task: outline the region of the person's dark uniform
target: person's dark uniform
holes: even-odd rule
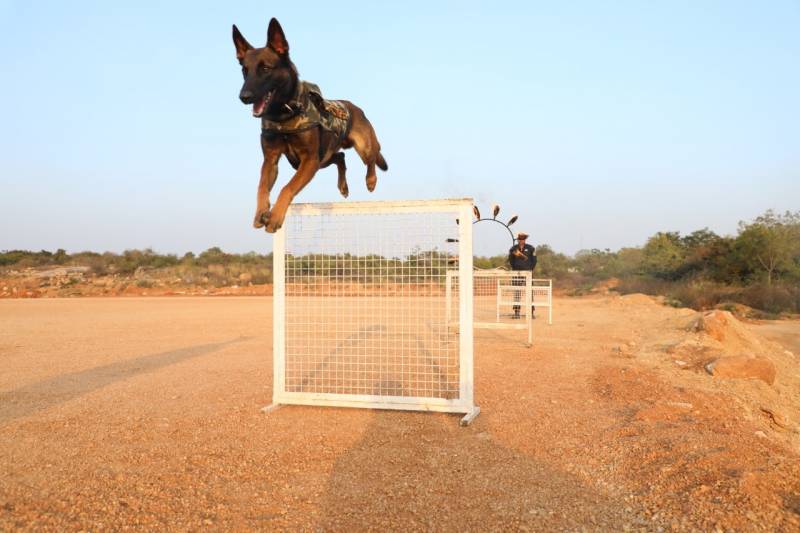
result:
[[[517,237],[519,242],[512,247],[509,251],[509,262],[510,266],[513,271],[530,271],[532,276],[537,263],[537,258],[535,252],[535,248],[525,242],[528,236],[526,233],[519,233]],[[525,277],[521,276],[516,276],[512,278],[512,285],[525,286]],[[520,314],[520,305],[514,305],[514,318],[519,318]],[[515,291],[514,300],[519,302],[523,291]],[[531,305],[531,309],[532,317],[536,307]]]

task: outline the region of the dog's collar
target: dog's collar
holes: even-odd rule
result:
[[[290,100],[279,108],[277,113],[262,117],[262,124],[267,123],[279,123],[287,121],[295,117],[304,111],[309,102],[309,88],[305,86],[309,85],[319,91],[317,86],[304,81],[298,80],[293,95]]]
[[[321,91],[317,85],[299,80],[295,95],[288,103],[283,106],[281,114],[262,117],[262,132],[294,133],[315,127],[320,124],[321,120],[318,109],[312,100],[312,96],[322,101]]]
[[[264,117],[262,121],[265,119],[271,122],[283,122],[292,118],[302,112],[305,106],[304,98],[305,94],[304,87],[305,82],[298,80],[296,86],[294,93],[291,99],[280,107],[277,115],[272,115],[268,117]]]
[[[284,122],[292,118],[301,112],[302,110],[300,106],[293,102],[284,104],[280,109],[278,114],[270,114],[269,118],[266,117],[262,117],[262,121],[265,119],[271,122]]]

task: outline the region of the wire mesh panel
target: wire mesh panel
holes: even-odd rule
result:
[[[532,344],[532,319],[534,290],[530,272],[498,270],[476,270],[473,274],[473,327],[481,329],[518,329],[527,331],[527,345]],[[448,277],[448,301],[456,302],[458,297],[460,277],[453,271]],[[452,303],[447,307],[455,308],[456,304]]]
[[[533,304],[538,307],[542,308],[543,307],[547,308],[548,314],[548,324],[552,325],[552,313],[553,309],[552,294],[552,279],[532,279],[533,289]]]
[[[468,330],[448,327],[446,286],[448,271],[462,272],[471,285],[471,224],[457,224],[458,219],[470,221],[472,203],[468,199],[406,202],[355,202],[331,204],[296,204],[290,208],[283,227],[275,235],[275,378],[274,403],[291,403],[431,410],[471,413],[473,409],[472,378],[472,337]],[[471,320],[471,309],[466,304],[451,310],[451,318]]]

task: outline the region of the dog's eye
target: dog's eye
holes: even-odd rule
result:
[[[246,67],[242,67],[242,73],[244,77],[246,77],[248,72]]]
[[[272,68],[271,66],[265,64],[261,64],[260,67],[261,72],[264,73],[268,72],[273,69]]]

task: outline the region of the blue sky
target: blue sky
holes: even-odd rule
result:
[[[150,246],[162,252],[200,251],[214,245],[232,251],[271,250],[271,236],[251,228],[260,160],[259,123],[236,98],[242,81],[229,32],[235,22],[252,44],[263,45],[270,16],[281,21],[302,78],[318,83],[327,97],[350,99],[364,109],[376,129],[391,170],[380,174],[376,193],[366,193],[363,167],[353,151],[347,153],[351,200],[458,197],[471,196],[484,208],[499,202],[505,215],[519,214],[518,229],[531,232],[533,244],[548,243],[560,251],[638,245],[657,230],[687,232],[707,226],[721,234],[735,233],[737,221],[753,218],[768,208],[800,210],[800,2],[732,2],[373,2],[171,2],[23,2],[0,0],[0,114],[0,249],[120,250]],[[338,201],[335,168],[322,170],[296,201]],[[482,254],[500,252],[507,245],[500,233],[479,230],[475,250]],[[292,174],[283,163],[275,192]]]

